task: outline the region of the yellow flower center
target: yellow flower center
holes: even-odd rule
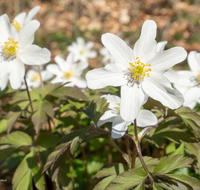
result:
[[[117,107],[116,108],[120,113],[120,103],[116,103]]]
[[[39,74],[33,74],[32,78],[32,82],[33,80],[34,82],[39,80],[40,78]]]
[[[18,33],[19,31],[19,30],[23,27],[16,21],[13,23],[10,24],[13,25],[16,29]]]
[[[197,79],[197,83],[200,84],[200,71],[198,71]]]
[[[79,50],[81,51],[79,52],[81,55],[85,54],[85,50],[81,49],[83,50]]]
[[[7,38],[9,39],[5,42],[4,41],[4,45],[2,46],[4,54],[7,56],[6,60],[12,59],[11,60],[16,57],[18,50],[19,52],[18,42],[14,41],[15,40],[11,38]]]
[[[144,64],[144,63],[140,61],[139,57],[137,57],[135,63],[136,64],[130,63],[129,64],[131,68],[129,68],[129,69],[132,74],[132,78],[135,80],[139,81],[145,78],[143,77],[145,76],[150,77],[149,72],[150,70],[151,72],[151,68],[147,68],[145,67],[149,67],[152,65],[150,64]]]
[[[65,79],[70,79],[73,75],[72,71],[65,71],[67,72],[63,72]]]

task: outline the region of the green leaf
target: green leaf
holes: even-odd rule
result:
[[[105,103],[108,101],[104,98],[101,98],[96,101],[97,102],[93,101],[91,102],[86,104],[85,109],[84,107],[83,111],[87,116],[93,120],[96,127],[97,127],[97,123],[99,119],[104,113],[107,110],[109,103]]]
[[[160,161],[155,168],[153,172],[154,173],[168,173],[179,168],[185,168],[190,167],[191,163],[192,165],[193,160],[190,158],[184,157],[186,158],[182,158],[182,155],[173,155],[175,156],[170,156],[162,158],[161,159]]]
[[[162,174],[162,176],[170,177],[171,179],[175,179],[175,180],[184,184],[188,184],[190,186],[195,190],[200,190],[200,181],[195,178],[185,175],[177,174]]]
[[[48,148],[52,148],[56,147],[57,144],[60,138],[59,137],[54,135],[54,134],[47,132],[45,133],[40,133],[36,140],[36,143],[43,147]]]
[[[45,100],[42,102],[42,108],[44,112],[52,118],[54,117],[54,114],[53,107],[49,101]]]
[[[22,110],[27,109],[25,108],[29,105],[29,101],[25,101],[18,104],[18,105],[11,109],[12,110],[8,113],[7,118],[8,122],[7,123],[7,132],[8,134],[11,130],[13,126],[16,121],[20,116],[22,112]]]
[[[106,190],[106,189],[108,186],[116,176],[115,175],[111,175],[111,176],[105,178],[98,183],[94,188],[94,190]]]
[[[4,162],[6,158],[14,152],[17,148],[18,147],[10,147],[12,148],[8,148],[2,149],[0,151],[0,156],[1,154],[0,159],[0,165]]]
[[[80,137],[78,136],[74,138],[71,143],[70,150],[71,154],[73,155],[77,149],[80,143],[79,144]]]
[[[65,166],[61,168],[58,174],[57,181],[58,179],[58,184],[62,186],[63,189],[68,187],[70,182],[69,178],[67,176],[68,171],[67,170],[66,166]]]
[[[2,119],[0,122],[0,133],[4,132],[7,128],[7,119]]]
[[[3,144],[9,144],[15,146],[27,146],[32,144],[32,140],[30,136],[27,134],[23,132],[19,131],[14,131],[16,132],[13,132],[0,138],[0,145]]]
[[[41,94],[41,95],[43,99],[49,94],[51,94],[51,96],[53,92],[57,89],[61,87],[63,85],[60,83],[53,84],[49,83],[51,84],[45,85],[45,86]]]
[[[134,190],[145,190],[144,183],[144,181],[141,181],[143,182],[139,184]]]
[[[162,188],[158,186],[154,183],[153,184],[153,190],[164,190]]]

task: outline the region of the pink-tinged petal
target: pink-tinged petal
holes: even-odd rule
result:
[[[191,79],[194,77],[194,73],[190,71],[186,71],[182,70],[183,71],[177,71],[175,72],[178,78],[175,82],[174,80],[174,83],[179,85],[188,87],[190,86],[194,86],[194,81],[193,83]]]
[[[113,121],[117,116],[117,114],[115,114],[111,111],[113,110],[109,110],[107,111],[102,115],[97,123],[98,128],[99,127],[104,124],[109,122],[113,122]]]
[[[67,64],[65,60],[58,55],[54,58],[55,61],[58,65],[61,71],[67,71],[65,70],[69,69],[69,65]]]
[[[130,67],[129,64],[131,62],[133,63],[135,60],[133,56],[133,51],[122,39],[115,35],[110,33],[105,33],[107,34],[103,34],[101,40],[102,38],[102,42],[104,45],[109,51],[113,58],[116,63],[119,63],[123,65],[127,68],[128,67]]]
[[[4,41],[5,43],[11,35],[10,26],[11,26],[10,23],[9,19],[7,15],[8,14],[3,14],[5,15],[0,16],[0,24],[1,28],[0,33],[0,41],[1,45],[4,45]]]
[[[168,71],[163,74],[171,83],[174,83],[178,81],[179,79],[179,74],[178,76],[177,72],[173,71],[175,70],[169,69]]]
[[[160,74],[155,73],[151,72],[151,74],[149,78],[148,77],[144,78],[144,80],[142,83],[142,87],[145,92],[146,93],[152,98],[156,100],[161,102],[163,105],[172,109],[176,109],[180,107],[183,103],[184,100],[182,95],[179,91],[172,88],[170,83],[167,78]]]
[[[32,20],[39,11],[41,7],[40,6],[36,6],[30,10],[25,20],[24,24],[26,24]]]
[[[22,63],[20,59],[17,58],[13,60],[13,64],[11,73],[9,75],[10,84],[13,89],[17,89],[20,88],[21,85],[25,74],[25,67],[23,63]]]
[[[156,50],[157,46],[157,42],[155,40],[156,36],[157,26],[155,22],[155,21],[150,20],[146,20],[143,25],[142,28],[141,34],[140,38],[136,41],[134,48],[134,54],[135,58],[138,57],[139,57],[142,62],[146,63],[154,57]]]
[[[88,72],[87,73],[85,77],[86,77],[88,88],[93,89],[98,89],[103,88],[107,86],[121,86],[127,83],[126,78],[125,80],[123,70],[125,70],[127,69],[123,66],[119,64],[109,64],[102,68],[94,69]]]
[[[86,82],[83,78],[78,77],[74,77],[70,80],[73,80],[74,85],[78,87],[79,88],[86,88],[87,87],[87,83]]]
[[[145,99],[145,95],[140,85],[134,84],[134,86],[132,87],[128,87],[130,86],[125,85],[121,87],[121,97],[120,112],[122,119],[126,121],[133,121],[137,116],[142,106]]]
[[[103,95],[102,94],[101,99],[102,97],[106,99],[109,104],[109,106],[108,107],[113,110],[117,109],[115,108],[118,107],[120,106],[118,105],[117,104],[121,102],[121,101],[120,97],[116,96],[117,95],[113,95],[107,94],[109,95]]]
[[[21,61],[28,65],[41,65],[49,62],[51,57],[51,54],[49,50],[45,48],[40,48],[40,47],[36,45],[32,45],[28,47],[22,52],[19,52],[18,56],[20,57]]]
[[[167,43],[167,41],[161,41],[163,42],[158,42],[157,45],[156,52],[160,52],[163,51]]]
[[[24,12],[23,12],[19,14],[14,18],[13,23],[16,22],[22,26],[20,27],[23,27],[25,19],[27,14]]]
[[[191,51],[188,56],[188,64],[191,70],[197,75],[198,73],[199,70],[200,72],[200,53],[198,53],[195,51]]]
[[[2,91],[7,87],[8,79],[8,74],[6,75],[2,78],[0,80],[0,91]]]
[[[111,137],[115,139],[120,138],[123,136],[124,136],[124,135],[128,129],[128,126],[132,123],[130,122],[125,121],[119,116],[117,117],[113,120],[112,127]]]
[[[151,64],[152,71],[157,72],[163,73],[170,69],[172,67],[176,64],[186,59],[187,53],[184,48],[180,47],[173,47],[175,48],[171,48],[171,49],[156,53],[156,54],[153,59],[152,59],[147,63],[150,64]]]
[[[37,29],[39,28],[40,24],[38,21],[34,20],[32,21],[31,21],[23,27],[22,28],[18,33],[19,33],[18,45],[20,50],[22,50],[27,46],[32,44],[34,40],[34,35]]]
[[[193,102],[193,101],[197,101],[200,97],[200,88],[198,87],[193,87],[191,88],[185,92],[184,97],[185,100],[183,105],[186,106],[187,106]]]
[[[46,70],[55,75],[59,76],[59,77],[63,76],[63,74],[60,70],[58,66],[59,65],[53,64],[49,64],[48,66],[47,64]]]
[[[137,126],[140,127],[152,126],[157,124],[157,116],[156,118],[155,114],[148,110],[143,109],[141,110],[140,111],[137,117]]]

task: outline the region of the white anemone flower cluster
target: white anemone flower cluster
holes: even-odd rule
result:
[[[78,37],[76,40],[76,42],[73,42],[72,45],[68,46],[67,50],[71,53],[75,54],[74,55],[74,60],[75,62],[80,60],[80,61],[84,62],[88,62],[88,58],[93,58],[97,57],[97,52],[93,50],[90,49],[94,46],[94,42],[89,42],[85,43],[85,41],[82,37]]]
[[[115,138],[120,138],[125,134],[128,129],[128,127],[131,123],[132,122],[123,120],[120,114],[120,106],[121,100],[119,96],[113,95],[107,94],[109,95],[106,95],[100,96],[105,98],[109,104],[109,110],[106,111],[100,118],[97,124],[98,127],[108,122],[112,122],[112,130],[111,134],[112,138],[117,139]],[[157,117],[151,111],[143,109],[141,109],[138,114],[136,120],[137,118],[137,126],[139,127],[143,127],[152,126],[157,124]]]
[[[188,56],[188,64],[190,68],[190,70],[186,70],[178,71],[175,73],[179,76],[179,80],[175,81],[174,83],[174,87],[180,91],[183,94],[184,98],[185,101],[184,101],[183,105],[191,108],[192,109],[197,105],[195,104],[200,103],[200,53],[199,53],[195,51],[191,51]]]
[[[49,50],[45,48],[41,48],[38,46],[32,44],[34,40],[34,35],[37,29],[39,28],[40,24],[38,21],[34,20],[30,21],[25,25],[17,32],[16,28],[12,25],[10,23],[8,16],[5,14],[0,17],[0,27],[1,25],[0,35],[0,87],[2,91],[5,87],[5,82],[9,80],[12,88],[17,89],[21,86],[25,73],[25,68],[24,64],[31,65],[41,65],[46,63],[50,61],[51,54]]]
[[[123,120],[128,121],[133,121],[137,116],[146,96],[149,96],[154,99],[161,102],[164,106],[175,109],[181,106],[184,100],[182,94],[177,90],[172,87],[170,82],[163,74],[176,64],[184,60],[187,54],[183,47],[175,47],[168,50],[157,52],[156,32],[157,26],[155,22],[151,20],[146,20],[143,25],[140,38],[136,41],[134,48],[132,49],[121,39],[117,36],[113,34],[107,33],[102,36],[102,42],[112,55],[114,62],[107,65],[103,68],[100,68],[89,71],[86,76],[88,87],[92,89],[99,89],[108,86],[121,86],[121,93],[120,114]]]
[[[70,87],[76,86],[80,88],[86,88],[87,86],[86,82],[81,76],[82,73],[84,69],[85,69],[88,67],[88,63],[86,62],[78,62],[78,63],[74,61],[74,55],[71,53],[70,53],[65,60],[59,56],[56,56],[54,60],[59,65],[53,64],[49,64],[46,69],[54,75],[56,75],[56,77],[50,82],[53,83],[60,83],[58,82],[66,83],[64,86],[72,86]],[[67,83],[68,81],[70,83]]]
[[[107,49],[104,47],[103,46],[100,50],[100,54],[103,56],[102,63],[107,64],[113,62],[114,62],[112,57],[108,50],[109,49]]]

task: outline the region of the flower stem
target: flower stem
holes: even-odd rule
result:
[[[24,75],[24,79],[25,83],[28,96],[31,108],[32,114],[34,113],[33,107],[30,95],[28,88],[27,82],[25,77]]]
[[[40,75],[41,88],[43,91],[44,86],[41,74],[41,69],[40,65],[38,65],[39,77]]]
[[[148,175],[149,178],[152,182],[153,184],[154,181],[151,174],[148,169],[144,161],[141,150],[140,142],[138,140],[137,127],[137,123],[135,118],[134,123],[135,138],[135,142],[134,140],[135,144],[136,150],[141,163],[144,169]]]
[[[129,157],[129,160],[131,160],[131,156],[130,143],[128,138],[125,138],[126,147],[127,149],[127,153]]]
[[[135,146],[133,149],[132,156],[132,161],[131,168],[134,169],[135,168],[135,164],[137,153]]]

